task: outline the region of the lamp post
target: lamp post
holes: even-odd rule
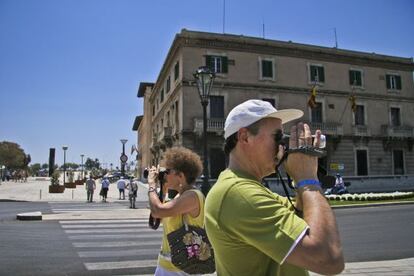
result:
[[[125,165],[128,159],[127,155],[125,155],[125,145],[128,140],[126,139],[122,139],[120,140],[122,144],[122,154],[120,158],[121,164],[121,173],[123,177],[125,174]]]
[[[84,175],[83,162],[84,154],[82,154],[80,155],[81,159],[81,178],[84,179]]]
[[[208,163],[207,140],[207,106],[209,102],[209,97],[210,91],[212,87],[215,76],[214,72],[212,72],[208,67],[204,66],[198,68],[194,75],[193,75],[197,83],[197,86],[201,102],[203,109],[203,153],[204,157],[203,168],[203,181],[201,189],[204,195],[208,195],[207,194],[210,188],[209,181]]]
[[[62,148],[64,152],[64,159],[63,168],[64,172],[63,179],[63,185],[65,185],[66,168],[66,151],[68,148],[69,147],[65,145],[63,146],[62,147]]]

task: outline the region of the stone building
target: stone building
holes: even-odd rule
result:
[[[155,83],[141,82],[138,89],[138,97],[143,99],[143,115],[136,118],[133,129],[138,131],[138,166],[140,170],[152,164],[157,164],[166,148],[176,145],[182,145],[202,154],[202,107],[193,75],[197,68],[206,65],[213,69],[216,73],[208,107],[208,151],[210,177],[214,179],[225,166],[225,157],[222,151],[224,121],[231,108],[248,99],[263,99],[272,103],[277,109],[294,108],[303,110],[305,114],[302,120],[310,123],[312,131],[318,128],[327,135],[327,157],[319,161],[332,173],[337,171],[346,176],[401,175],[414,174],[413,131],[414,106],[413,59],[324,47],[235,35],[199,32],[183,30],[176,35]],[[310,109],[308,102],[316,86],[315,107]]]

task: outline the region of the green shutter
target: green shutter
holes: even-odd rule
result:
[[[206,59],[206,66],[210,68],[212,70],[213,70],[212,61],[212,56],[208,56],[207,54]]]
[[[228,73],[228,59],[227,57],[223,57],[221,58],[222,62],[222,73]]]
[[[353,79],[354,81],[353,75],[354,71],[350,70],[349,73],[349,84],[352,85],[353,85]]]
[[[325,82],[324,73],[324,67],[318,67],[318,70],[319,82]]]
[[[358,86],[362,86],[362,73],[359,71],[354,72],[356,73],[356,81]]]
[[[386,85],[387,89],[391,89],[391,86],[390,75],[386,75]]]
[[[396,82],[396,88],[397,90],[401,90],[402,89],[401,76],[395,76]]]

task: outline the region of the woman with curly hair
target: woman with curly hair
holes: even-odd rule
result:
[[[173,147],[166,151],[161,162],[161,166],[149,168],[148,182],[149,186],[148,193],[151,213],[154,218],[160,218],[163,224],[163,229],[164,233],[162,243],[161,251],[158,258],[158,264],[154,275],[159,276],[188,275],[172,264],[171,260],[170,249],[167,237],[168,234],[180,228],[183,224],[183,215],[188,224],[200,227],[204,227],[204,197],[202,193],[194,187],[195,182],[197,177],[199,177],[202,171],[202,164],[200,156],[190,150],[183,147]],[[164,171],[165,190],[171,189],[178,192],[175,198],[166,202],[161,202],[156,194],[157,189],[158,175],[162,171]]]

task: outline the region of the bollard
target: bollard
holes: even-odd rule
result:
[[[41,188],[39,193],[40,201],[42,198],[42,192]]]

